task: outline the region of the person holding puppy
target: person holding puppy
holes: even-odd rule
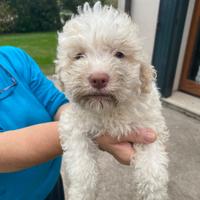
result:
[[[33,59],[26,53],[22,50],[14,47],[1,47],[0,52],[0,142],[0,199],[9,200],[17,199],[22,200],[56,200],[64,199],[63,187],[60,175],[60,171],[62,150],[59,142],[58,125],[58,121],[63,110],[70,105],[65,97],[43,74]],[[139,134],[133,133],[120,139],[112,138],[106,134],[98,138],[94,141],[98,144],[100,149],[111,153],[121,164],[129,164],[131,156],[134,156],[134,150],[131,143],[151,143],[155,141],[156,137],[154,132],[147,128],[138,130]]]

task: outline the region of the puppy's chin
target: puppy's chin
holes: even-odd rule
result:
[[[110,95],[86,95],[76,99],[76,103],[77,103],[83,108],[91,111],[98,112],[98,113],[111,110],[117,107],[118,103],[117,99],[114,96]]]

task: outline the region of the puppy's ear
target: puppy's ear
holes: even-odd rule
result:
[[[149,93],[151,90],[152,83],[156,78],[156,72],[153,66],[150,65],[145,63],[141,63],[140,72],[141,88],[141,92],[144,93]]]

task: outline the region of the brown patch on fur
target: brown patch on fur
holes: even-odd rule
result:
[[[140,79],[142,84],[141,85],[141,91],[144,93],[149,93],[151,91],[152,81],[156,79],[156,72],[153,66],[152,66],[148,64],[143,63],[141,64],[140,73]]]

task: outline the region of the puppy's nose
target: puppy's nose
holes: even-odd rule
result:
[[[105,73],[100,73],[100,72],[98,73],[94,73],[90,75],[88,79],[90,84],[91,84],[91,86],[97,89],[101,89],[107,86],[107,85],[109,81],[109,75]]]

